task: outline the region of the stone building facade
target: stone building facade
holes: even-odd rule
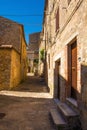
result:
[[[0,90],[5,89],[10,89],[17,86],[24,78],[25,80],[27,67],[26,64],[26,43],[24,37],[23,26],[17,23],[5,18],[1,17],[0,18]]]
[[[28,63],[28,72],[37,72],[38,71],[38,67],[39,53],[39,44],[40,36],[40,32],[35,33],[31,34],[29,36],[29,43],[27,51]]]
[[[82,126],[83,130],[87,130],[87,123],[86,125],[87,119],[87,1],[85,0],[46,0],[45,3],[43,27],[43,36],[45,40],[46,61],[46,69],[45,67],[46,72],[45,74],[46,82],[49,88],[51,95],[62,102],[66,102],[66,98],[74,99],[77,103],[79,107],[81,117],[82,121]]]

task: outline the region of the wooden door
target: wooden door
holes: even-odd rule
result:
[[[75,41],[71,46],[71,97],[77,99],[77,45]]]

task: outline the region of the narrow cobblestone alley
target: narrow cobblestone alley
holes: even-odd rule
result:
[[[0,94],[0,130],[55,130],[54,126],[50,118],[49,111],[51,108],[55,107],[54,101],[53,100],[47,91],[47,89],[44,83],[39,77],[32,76],[28,76],[25,82],[21,83],[18,87],[15,88],[15,90],[9,91],[1,91]]]

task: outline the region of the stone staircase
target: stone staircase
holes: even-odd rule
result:
[[[51,117],[55,125],[57,130],[82,130],[81,127],[80,119],[79,118],[79,114],[77,102],[73,99],[71,98],[67,98],[65,103],[60,102],[58,99],[54,99],[57,105],[57,106],[55,109],[51,109],[50,112]]]

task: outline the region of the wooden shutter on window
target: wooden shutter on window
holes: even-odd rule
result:
[[[56,16],[56,32],[59,28],[59,8],[58,8]]]

